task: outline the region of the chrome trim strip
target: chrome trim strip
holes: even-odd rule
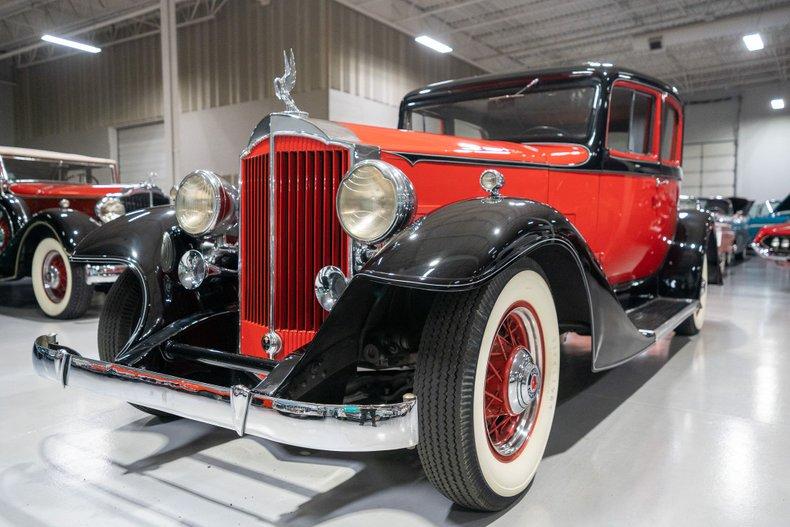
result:
[[[120,275],[126,270],[126,265],[120,264],[88,264],[85,266],[86,274],[86,283],[89,285],[100,283],[114,283]]]
[[[228,429],[282,443],[306,448],[352,452],[393,450],[414,447],[418,441],[417,400],[410,397],[399,403],[377,405],[321,404],[290,400],[267,396],[253,388],[242,386],[224,387],[83,357],[68,349],[59,347],[53,334],[36,338],[32,352],[33,367],[38,375],[54,380],[65,386],[83,388],[93,392]]]
[[[275,135],[273,132],[269,137],[269,179],[268,183],[269,189],[269,256],[269,304],[267,307],[267,320],[268,332],[266,340],[268,347],[266,350],[270,358],[273,358],[279,351],[280,346],[276,346],[275,343],[280,342],[279,338],[275,338],[276,333],[274,328],[275,318],[275,302],[276,286],[275,282],[276,270],[276,259],[275,255],[276,245],[276,181],[275,174],[276,164]]]
[[[653,338],[657,341],[666,336],[690,316],[694,314],[699,307],[699,300],[687,300],[687,305],[666,321],[654,330],[639,330],[644,336]]]
[[[786,262],[790,261],[790,255],[780,255],[776,254],[769,248],[765,246],[760,243],[755,243],[751,243],[751,247],[755,252],[759,256],[763,258],[771,261],[780,262]]]

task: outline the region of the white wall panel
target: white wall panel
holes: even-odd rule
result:
[[[414,88],[436,81],[465,77],[481,73],[479,69],[455,57],[439,54],[414,42],[413,38],[397,31],[338,3],[329,2],[330,33],[328,41],[329,87],[336,90],[394,106],[398,105],[403,95]]]
[[[96,127],[135,123],[158,118],[161,114],[162,97],[160,59],[158,37],[151,36],[103,49],[98,55],[80,54],[64,59],[17,70],[18,92],[15,100],[16,112],[16,139],[18,144],[26,144],[35,138],[86,130]]]
[[[297,81],[294,94],[327,88],[326,58],[327,20],[327,2],[323,0],[275,0],[264,6],[254,0],[234,0],[227,3],[215,20],[182,28],[178,31],[180,85],[183,111],[187,112],[273,98],[273,78],[283,72],[282,50],[293,48],[297,65]]]
[[[353,122],[370,125],[396,128],[398,123],[399,106],[388,104],[332,89],[329,93],[329,120],[344,122]]]
[[[122,182],[127,183],[134,183],[148,180],[151,174],[155,174],[153,182],[166,191],[172,186],[172,180],[166,169],[166,153],[164,149],[164,143],[165,129],[162,123],[151,124],[119,129],[117,133],[118,163]]]

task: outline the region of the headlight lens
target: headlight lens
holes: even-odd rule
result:
[[[344,230],[352,237],[361,242],[371,244],[383,240],[405,225],[411,217],[416,207],[413,186],[403,172],[388,163],[378,160],[367,160],[356,164],[344,177],[338,190],[336,206],[339,220]]]
[[[125,207],[119,198],[112,196],[106,196],[98,201],[95,207],[96,216],[104,223],[106,223],[124,215],[126,212]]]
[[[175,198],[175,207],[176,217],[180,227],[189,234],[196,235],[203,235],[230,225],[235,221],[236,199],[236,191],[216,174],[205,170],[198,170],[187,175],[181,182],[178,187]]]

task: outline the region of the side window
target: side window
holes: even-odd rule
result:
[[[677,152],[677,137],[679,122],[678,113],[674,107],[665,102],[663,112],[661,136],[661,152],[660,156],[661,160],[672,161],[679,161],[679,152]]]
[[[612,91],[609,113],[609,126],[607,140],[608,148],[620,151],[644,155],[651,154],[653,111],[655,104],[654,96],[628,88],[615,86]]]
[[[442,122],[439,118],[421,113],[417,112],[411,112],[411,129],[416,131],[440,134],[444,132]]]

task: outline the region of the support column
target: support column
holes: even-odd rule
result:
[[[162,59],[163,101],[163,116],[165,136],[166,164],[166,170],[170,173],[160,175],[163,181],[170,181],[173,186],[182,176],[179,165],[179,123],[181,110],[180,93],[178,78],[177,34],[176,19],[176,0],[160,0],[160,30]]]

